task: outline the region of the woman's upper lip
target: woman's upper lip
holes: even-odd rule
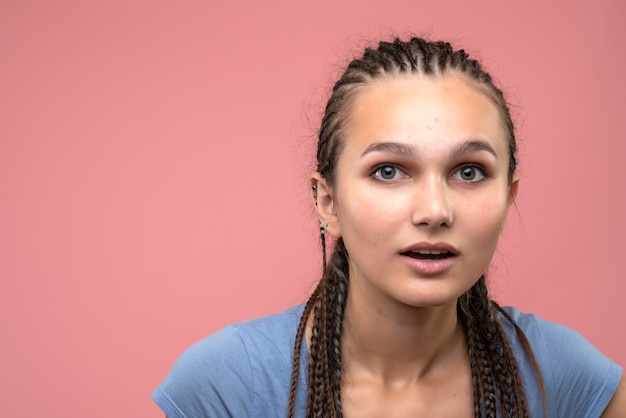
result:
[[[448,243],[444,242],[437,242],[433,243],[427,242],[419,242],[411,245],[402,250],[401,253],[423,251],[446,251],[451,253],[455,255],[459,255],[459,251],[452,245]]]

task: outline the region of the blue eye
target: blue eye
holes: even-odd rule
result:
[[[372,176],[377,179],[383,181],[391,181],[396,180],[402,176],[403,172],[399,168],[392,165],[386,164],[388,165],[382,165],[378,167],[373,171]]]
[[[460,168],[454,173],[455,177],[464,182],[472,183],[477,182],[484,180],[487,176],[484,169],[480,168],[481,167],[471,165],[467,165]]]

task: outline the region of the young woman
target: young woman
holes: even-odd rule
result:
[[[516,149],[513,125],[504,97],[478,62],[446,43],[414,39],[382,43],[351,62],[332,90],[319,133],[316,171],[311,178],[311,201],[319,216],[325,266],[323,276],[308,302],[277,315],[231,326],[190,347],[152,396],[169,418],[238,417],[626,417],[626,386],[621,369],[573,331],[512,308],[502,308],[489,299],[484,275],[495,249],[509,209],[517,194]],[[334,248],[326,266],[326,237],[333,237]]]

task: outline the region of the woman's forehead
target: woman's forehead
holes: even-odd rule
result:
[[[422,142],[474,138],[482,138],[494,140],[494,147],[506,150],[506,132],[500,112],[494,103],[481,89],[461,75],[450,73],[442,76],[405,75],[380,78],[359,89],[353,98],[345,126],[344,145],[349,146],[367,147],[374,141],[408,141],[417,146]]]

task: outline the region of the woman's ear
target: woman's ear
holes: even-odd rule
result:
[[[514,203],[515,200],[517,196],[518,192],[520,178],[517,173],[518,172],[514,173],[513,178],[509,187],[508,206],[509,206]]]
[[[516,173],[514,173],[512,180],[509,186],[507,201],[507,211],[515,201],[517,197],[519,185],[519,175]],[[505,216],[502,224],[500,228],[500,234],[504,231],[507,216]]]
[[[335,201],[333,197],[333,190],[322,175],[318,172],[314,172],[311,177],[310,182],[312,200],[320,222],[321,227],[323,227],[326,232],[330,233],[333,237],[338,238],[341,236],[340,228],[337,215],[335,211]]]

